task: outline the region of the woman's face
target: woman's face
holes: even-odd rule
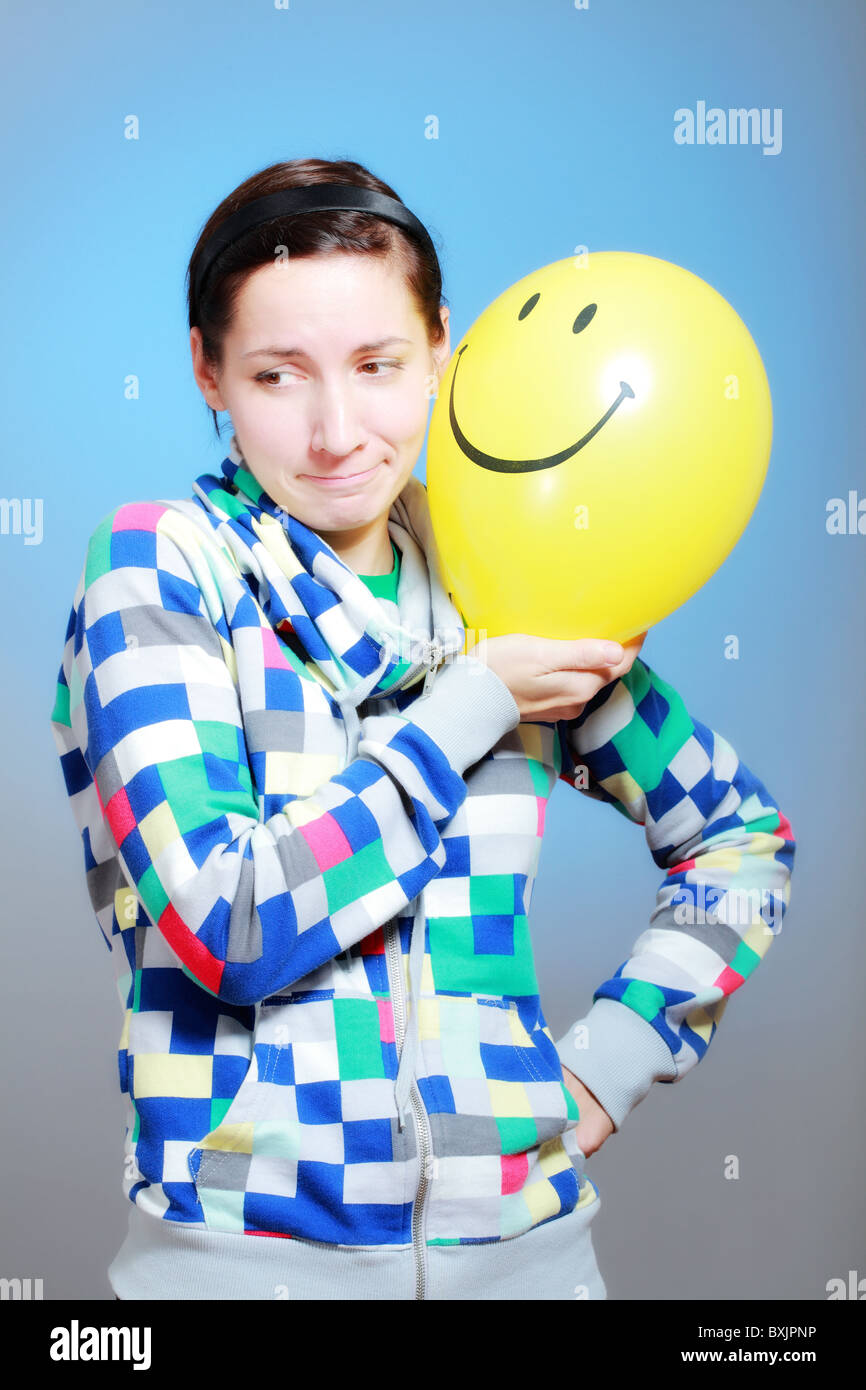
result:
[[[229,411],[239,445],[251,472],[277,504],[317,532],[338,552],[382,539],[390,556],[384,519],[412,472],[424,441],[431,401],[450,354],[447,306],[440,310],[446,333],[441,347],[430,348],[424,323],[393,261],[339,252],[269,264],[254,271],[242,286],[232,327],[225,339],[222,370],[213,376],[203,361],[199,328],[190,330],[195,378],[210,407]]]

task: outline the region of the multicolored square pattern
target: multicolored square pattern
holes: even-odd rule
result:
[[[336,662],[359,672],[372,669],[368,644],[342,610],[341,595],[314,578],[314,559],[288,531],[262,525],[262,497],[256,505],[227,477],[199,479],[198,501],[133,503],[115,508],[91,537],[69,620],[51,723],[83,847],[89,897],[113,961],[124,1018],[118,1053],[120,1086],[128,1105],[124,1191],[155,1217],[214,1230],[374,1247],[411,1242],[413,1205],[422,1175],[415,1126],[398,1127],[393,1095],[399,1060],[383,933],[397,924],[405,976],[414,903],[421,894],[426,920],[416,1075],[432,1138],[425,1230],[430,1245],[502,1240],[598,1199],[573,1138],[578,1112],[542,1011],[527,913],[551,793],[559,777],[642,826],[654,861],[664,873],[653,917],[628,958],[594,993],[633,1011],[666,1043],[680,1079],[705,1055],[724,1002],[761,960],[788,902],[794,843],[790,824],[724,739],[690,717],[679,695],[640,659],[569,724],[519,724],[461,778],[432,739],[414,734],[410,711],[418,686],[370,702],[379,719],[347,765],[341,714],[333,695]],[[696,929],[686,918],[712,888],[715,920]]]

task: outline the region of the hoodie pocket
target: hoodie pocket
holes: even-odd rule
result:
[[[479,1052],[483,1071],[489,1085],[494,1114],[504,1136],[508,1133],[507,1121],[512,1121],[515,1138],[529,1137],[532,1146],[554,1139],[577,1121],[577,1109],[562,1080],[561,1064],[548,1030],[539,1025],[537,1000],[522,1016],[517,1001],[491,996],[475,995],[474,1002],[478,1017]],[[532,1139],[531,1125],[535,1128],[537,1138]]]
[[[576,1127],[580,1117],[577,1103],[562,1079],[562,1066],[549,1029],[540,1016],[540,1002],[536,1001],[537,1011],[529,1015],[530,1028],[524,1025],[516,1001],[479,997],[477,1001],[482,1008],[507,1008],[507,1016],[515,1053],[526,1073],[525,1090],[537,1131],[539,1146],[549,1143],[551,1152],[559,1143],[565,1160],[571,1165],[575,1204],[582,1208],[596,1201],[598,1192],[586,1173],[586,1156],[577,1142]],[[563,1202],[569,1209],[572,1201],[567,1188],[559,1191]]]
[[[190,1154],[189,1163],[207,1229],[296,1236],[303,1239],[351,1244],[389,1244],[405,1237],[405,1191],[415,1157],[408,1132],[406,1153],[396,1149],[393,1072],[396,1068],[391,1010],[387,1001],[351,989],[313,988],[283,994],[258,1006],[253,1063],[222,1122]]]
[[[265,1038],[261,1020],[262,1004],[257,1004],[250,1058],[246,1071],[238,1089],[218,1123],[191,1149],[187,1157],[187,1163],[197,1191],[210,1185],[229,1190],[236,1186],[247,1167],[252,1150],[253,1124],[261,1117],[264,1088],[275,1068],[275,1054]]]

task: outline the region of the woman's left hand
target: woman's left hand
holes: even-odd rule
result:
[[[623,650],[623,658],[617,663],[607,666],[604,678],[599,674],[598,685],[599,690],[608,684],[612,684],[630,671],[646,639],[648,630],[620,643]],[[586,702],[578,709],[581,715],[586,706]]]
[[[579,1147],[586,1158],[599,1149],[615,1128],[613,1122],[605,1110],[579,1078],[563,1066],[563,1083],[577,1102],[581,1117],[575,1128],[575,1133]]]

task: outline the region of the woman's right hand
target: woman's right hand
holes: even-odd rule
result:
[[[466,653],[485,663],[508,687],[520,711],[521,720],[551,722],[576,718],[602,687],[617,679],[630,669],[646,637],[646,631],[624,643],[587,639],[564,640],[542,638],[520,633],[484,639],[468,648]]]

